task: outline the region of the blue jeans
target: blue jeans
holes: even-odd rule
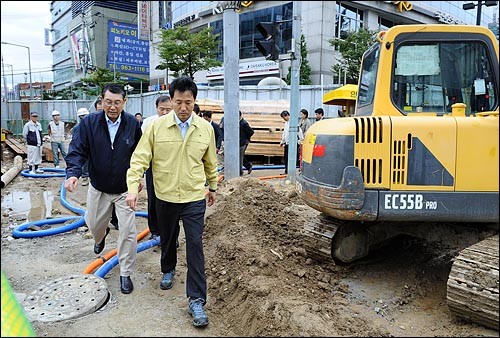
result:
[[[63,142],[51,142],[51,148],[53,156],[53,160],[54,166],[59,166],[59,156],[58,151],[60,148],[63,159],[65,159],[67,154],[67,147],[65,143]]]

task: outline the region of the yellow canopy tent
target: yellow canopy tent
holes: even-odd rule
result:
[[[323,103],[327,105],[337,105],[344,106],[346,111],[346,116],[352,116],[357,96],[358,86],[351,84],[347,84],[345,85],[330,91],[323,95]]]

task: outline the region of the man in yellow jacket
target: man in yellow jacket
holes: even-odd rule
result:
[[[176,242],[178,219],[182,219],[186,239],[187,275],[186,290],[189,301],[189,312],[193,318],[193,325],[202,327],[208,325],[208,318],[204,311],[207,290],[202,239],[206,206],[211,206],[215,203],[217,184],[217,163],[214,131],[211,125],[193,112],[197,91],[197,86],[190,77],[181,77],[171,83],[169,91],[174,112],[157,118],[146,130],[132,155],[127,175],[128,194],[126,198],[127,204],[135,211],[137,204],[139,183],[145,170],[151,165],[155,191],[157,199],[156,205],[160,238],[162,279],[159,288],[166,290],[172,288],[177,260]],[[209,184],[209,193],[205,194],[205,182]]]

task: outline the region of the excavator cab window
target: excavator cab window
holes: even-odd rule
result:
[[[362,70],[359,85],[358,103],[358,107],[361,108],[358,115],[362,114],[363,107],[373,104],[376,86],[377,74],[380,50],[379,44],[374,44],[370,49],[365,52],[363,59]]]
[[[493,72],[493,68],[487,53],[487,48],[480,42],[462,42],[410,43],[401,45],[397,47],[392,89],[392,100],[402,113],[424,113],[431,112],[440,115],[451,113],[451,106],[455,103],[466,103],[466,115],[493,109],[497,104],[497,100]]]

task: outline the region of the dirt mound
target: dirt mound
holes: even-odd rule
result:
[[[204,240],[210,302],[210,313],[225,324],[230,331],[237,335],[263,336],[338,335],[363,335],[374,336],[387,335],[385,331],[374,330],[344,307],[348,302],[346,298],[347,286],[339,282],[342,269],[332,264],[319,265],[306,257],[305,249],[301,246],[303,223],[311,217],[316,217],[317,212],[302,203],[291,187],[281,183],[279,189],[269,183],[254,178],[233,180],[221,189],[215,211],[207,218]]]

